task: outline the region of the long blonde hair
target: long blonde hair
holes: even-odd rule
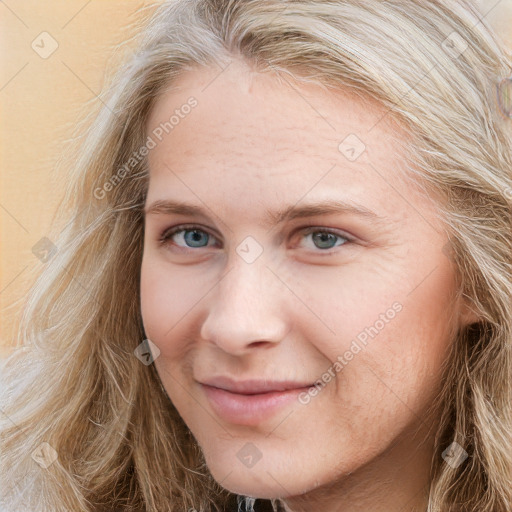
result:
[[[411,175],[425,191],[440,197],[439,212],[448,227],[451,241],[447,256],[452,258],[458,275],[459,293],[470,301],[481,321],[458,333],[445,369],[441,422],[432,459],[432,477],[428,512],[506,512],[512,510],[512,219],[512,121],[503,107],[499,84],[512,72],[512,59],[471,2],[443,0],[283,0],[175,0],[156,5],[136,51],[113,80],[103,104],[70,161],[69,186],[60,209],[70,222],[50,236],[56,247],[28,296],[19,331],[18,349],[7,359],[0,405],[0,503],[8,511],[223,511],[235,498],[211,478],[198,445],[164,391],[154,366],[142,364],[133,352],[146,337],[141,322],[139,284],[144,228],[141,210],[148,185],[145,122],[155,99],[186,71],[199,66],[227,66],[232,58],[241,58],[261,71],[333,88],[345,88],[378,100],[392,117],[407,126],[412,138],[405,147]],[[441,453],[454,441],[468,453],[467,461],[455,468],[446,463]],[[48,464],[37,463],[37,451],[46,450]]]

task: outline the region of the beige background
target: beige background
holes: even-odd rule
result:
[[[16,343],[15,328],[23,302],[33,275],[45,265],[32,253],[32,247],[49,232],[55,210],[63,190],[63,177],[55,171],[55,165],[78,120],[91,104],[99,101],[98,96],[102,88],[105,71],[114,66],[122,52],[115,47],[134,33],[133,24],[141,16],[140,8],[151,4],[146,0],[55,0],[42,2],[38,0],[5,0],[0,3],[0,39],[2,62],[0,73],[0,139],[1,143],[0,160],[0,239],[1,255],[0,272],[0,357],[8,353]],[[482,11],[512,48],[512,0],[480,0]],[[50,56],[53,44],[59,46]]]

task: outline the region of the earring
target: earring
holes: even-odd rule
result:
[[[503,79],[497,86],[497,98],[499,107],[502,113],[508,118],[512,118],[512,75],[508,77]]]

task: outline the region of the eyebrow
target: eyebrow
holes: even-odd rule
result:
[[[264,225],[267,227],[276,225],[287,221],[291,221],[297,219],[332,214],[350,214],[359,216],[371,220],[377,224],[385,224],[389,219],[378,215],[373,211],[359,204],[335,200],[325,200],[300,206],[296,205],[290,205],[276,211],[266,210],[264,214]],[[154,214],[170,215],[174,214],[188,216],[199,216],[208,217],[201,207],[179,201],[167,200],[157,200],[150,205],[143,208],[143,216]]]

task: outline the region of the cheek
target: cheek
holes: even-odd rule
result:
[[[451,295],[453,283],[449,274],[439,268],[411,293],[412,286],[404,281],[382,280],[366,293],[355,293],[343,296],[336,306],[327,302],[317,304],[323,312],[331,311],[331,317],[337,335],[330,337],[328,343],[322,340],[322,350],[332,362],[341,356],[342,369],[337,371],[336,392],[342,399],[344,406],[353,411],[364,411],[363,403],[375,410],[379,410],[393,422],[394,410],[408,416],[411,411],[420,411],[433,399],[441,382],[441,371],[450,347],[455,313]],[[347,279],[343,281],[349,291],[357,290],[356,284]],[[410,281],[421,282],[421,271],[418,276]]]
[[[203,311],[207,294],[214,284],[207,276],[200,274],[195,266],[173,266],[162,255],[149,252],[142,257],[140,290],[141,300],[141,314],[146,336],[157,345],[161,353],[161,358],[168,366],[174,363],[179,364],[194,345],[193,340],[198,338],[201,325],[199,317],[203,318]]]
[[[365,347],[354,358],[347,368],[345,385],[347,393],[360,394],[363,387],[375,403],[394,405],[401,409],[406,405],[408,411],[421,411],[435,396],[441,383],[442,366],[447,357],[450,346],[453,317],[453,308],[448,295],[434,292],[435,282],[430,289],[419,289],[401,301],[402,309],[381,329],[368,330],[368,335]]]
[[[141,275],[140,288],[142,320],[147,337],[156,344],[164,355],[169,348],[167,341],[172,338],[176,339],[175,331],[179,325],[179,320],[184,317],[190,306],[186,295],[187,287],[179,282],[179,273],[175,273],[175,277],[171,277],[168,272],[158,260],[149,256],[144,256],[141,268]]]

